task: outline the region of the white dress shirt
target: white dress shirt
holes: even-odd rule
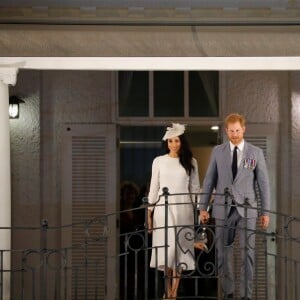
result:
[[[233,153],[235,146],[237,146],[238,150],[237,148],[237,166],[239,167],[241,162],[244,148],[244,140],[240,143],[241,144],[235,145],[230,142],[231,157],[231,161],[232,161]]]

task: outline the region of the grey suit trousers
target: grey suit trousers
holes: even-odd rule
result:
[[[239,251],[241,256],[240,283],[240,297],[252,298],[252,291],[254,270],[255,240],[256,218],[250,218],[248,219],[241,217],[236,208],[232,207],[228,216],[225,220],[221,219],[216,219],[216,244],[218,264],[218,269],[224,294],[230,294],[235,292],[235,281],[233,267],[233,244],[236,234],[239,236]]]

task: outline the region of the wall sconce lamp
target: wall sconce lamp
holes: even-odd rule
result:
[[[219,126],[217,125],[213,125],[213,127],[212,125],[210,129],[214,132],[218,132],[219,130]]]
[[[11,119],[15,119],[19,118],[19,104],[21,103],[25,103],[25,102],[16,96],[10,96],[9,99],[9,118]]]

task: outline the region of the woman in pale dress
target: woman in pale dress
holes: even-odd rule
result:
[[[167,153],[154,159],[152,166],[152,173],[149,193],[148,197],[150,205],[148,209],[148,231],[153,234],[152,239],[152,251],[150,267],[163,271],[167,270],[167,294],[163,298],[176,299],[180,279],[180,275],[183,270],[195,270],[193,229],[194,221],[194,204],[195,194],[200,193],[200,187],[197,163],[193,156],[184,134],[185,126],[181,124],[173,123],[172,127],[168,127],[162,140],[166,142]],[[168,198],[168,223],[165,227],[165,199],[162,195],[162,188],[167,187],[170,194]],[[165,246],[165,234],[166,226],[168,231],[168,241]],[[166,267],[165,258],[166,250],[168,261]],[[173,195],[181,193],[185,195]]]

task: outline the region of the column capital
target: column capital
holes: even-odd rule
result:
[[[15,85],[16,83],[17,78],[17,74],[19,69],[15,67],[0,67],[0,82],[1,80],[4,84],[11,85]]]

